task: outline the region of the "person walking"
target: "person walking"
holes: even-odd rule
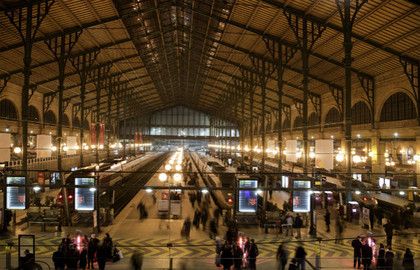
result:
[[[288,258],[288,253],[284,248],[282,244],[280,244],[277,251],[276,258],[278,262],[279,268],[277,269],[282,270],[286,270],[286,266]]]
[[[106,248],[103,244],[99,246],[98,245],[97,254],[97,261],[99,270],[104,270],[106,265],[107,257],[107,253]]]
[[[394,259],[394,254],[390,246],[389,245],[385,253],[385,269],[387,270],[391,270],[393,269]]]
[[[383,225],[386,234],[387,246],[392,247],[392,243],[393,233],[394,228],[389,219],[385,225]]]
[[[52,258],[52,262],[53,260],[55,270],[64,270],[65,268],[65,256],[62,252],[60,248],[60,247],[53,253]]]
[[[381,242],[380,247],[378,253],[376,269],[378,270],[382,270],[385,269],[385,248],[383,244]]]
[[[330,232],[330,226],[331,218],[331,214],[328,208],[327,206],[326,211],[324,218],[327,230],[326,231],[326,232]]]
[[[197,231],[199,228],[201,216],[201,214],[199,210],[200,209],[196,209],[194,213],[193,221],[193,225],[196,227]]]
[[[234,269],[237,270],[241,270],[242,268],[243,258],[243,254],[244,254],[242,249],[239,245],[235,245],[234,248]]]
[[[210,221],[210,238],[214,240],[217,235],[217,223],[215,218],[213,217]]]
[[[297,269],[305,270],[306,264],[306,256],[307,254],[304,248],[301,245],[297,247],[295,253],[295,257],[297,264]]]
[[[352,241],[352,245],[354,252],[353,268],[356,268],[356,261],[357,263],[357,268],[360,268],[361,262],[361,250],[362,244],[360,240],[360,237],[357,237]]]
[[[94,262],[95,256],[97,252],[98,246],[99,241],[94,234],[92,234],[88,244],[88,269],[94,269]]]
[[[293,236],[293,230],[292,232],[293,222],[293,218],[291,214],[288,214],[286,218],[286,236]]]
[[[87,248],[85,247],[84,246],[81,252],[80,251],[79,264],[79,268],[85,270],[87,266]]]
[[[248,261],[249,263],[248,268],[251,270],[255,270],[256,268],[256,260],[259,254],[259,251],[254,239],[251,239],[250,244],[248,258],[249,258]]]
[[[295,219],[294,226],[296,230],[297,233],[296,238],[299,239],[301,238],[301,229],[303,226],[303,221],[300,215],[301,214],[297,214],[296,218]]]
[[[365,270],[369,270],[372,268],[370,268],[373,256],[372,248],[369,245],[367,241],[368,240],[365,240],[361,248],[362,259],[363,269]]]
[[[410,249],[408,248],[407,247],[403,257],[403,261],[402,265],[404,269],[405,270],[413,270],[415,269],[414,260],[414,256]]]
[[[221,261],[221,265],[222,265],[224,270],[230,270],[230,268],[233,264],[233,248],[229,241],[225,241],[225,243],[223,247],[220,255]]]
[[[111,237],[110,237],[109,233],[106,233],[106,235],[104,239],[103,240],[103,245],[105,249],[106,255],[108,259],[112,259],[113,242]]]
[[[343,223],[342,218],[338,216],[336,219],[336,236],[335,243],[338,244],[342,244],[343,242],[343,237],[344,227]]]
[[[369,217],[371,230],[375,229],[374,228],[375,218],[374,209],[370,209],[369,212]]]
[[[189,241],[190,239],[191,223],[191,221],[189,217],[187,217],[184,222],[183,226],[182,231],[183,236]]]
[[[132,255],[130,259],[132,268],[135,270],[141,270],[143,263],[143,255],[139,251],[135,251]]]

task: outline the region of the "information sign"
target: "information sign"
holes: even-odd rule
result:
[[[293,212],[310,212],[311,202],[310,193],[309,189],[308,191],[302,190],[293,190],[292,194],[293,202]],[[293,180],[293,188],[311,188],[311,181],[309,180]]]
[[[257,194],[256,190],[239,190],[239,212],[246,213],[255,213],[257,210]],[[257,188],[258,186],[258,181],[256,180],[239,180],[239,188]]]
[[[7,186],[6,193],[6,205],[7,209],[15,210],[24,209],[26,208],[26,193],[25,186]],[[25,185],[25,177],[19,176],[8,176],[6,179],[6,184],[9,185]]]
[[[87,186],[85,187],[76,187],[75,190],[75,209],[77,210],[90,211],[94,210],[94,202],[95,190],[90,189],[95,185],[95,178],[91,177],[87,177],[83,178],[75,178],[75,185],[78,186]]]

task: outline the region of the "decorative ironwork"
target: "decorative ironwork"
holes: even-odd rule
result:
[[[331,85],[330,84],[329,88],[333,96],[336,103],[336,105],[341,115],[343,115],[344,102],[343,95],[343,89],[341,88],[335,87]]]
[[[7,86],[9,79],[10,81],[11,76],[8,74],[5,75],[1,77],[0,78],[0,95],[3,91]]]
[[[358,78],[361,85],[365,93],[365,97],[364,99],[369,105],[369,107],[371,115],[371,123],[374,124],[375,100],[375,82],[374,77],[372,77],[362,73],[358,73]]]

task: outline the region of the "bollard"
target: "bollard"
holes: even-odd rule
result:
[[[173,243],[167,243],[167,247],[169,248],[169,270],[173,270],[173,258],[171,256],[171,247],[173,247]]]

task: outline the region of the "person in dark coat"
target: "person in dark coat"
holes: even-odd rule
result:
[[[89,239],[88,248],[88,266],[89,270],[90,268],[94,269],[94,262],[95,256],[97,252],[99,240],[97,239],[95,235],[92,235],[90,241]]]
[[[394,260],[394,254],[390,246],[388,246],[388,248],[385,253],[385,269],[390,270],[394,269],[393,268]]]
[[[362,259],[363,269],[365,270],[369,270],[372,268],[370,268],[373,256],[373,252],[367,241],[365,241],[361,248]]]
[[[352,241],[352,245],[354,252],[354,261],[353,266],[355,269],[356,265],[356,261],[357,263],[357,268],[360,268],[361,262],[361,250],[362,244],[359,237],[358,237]]]
[[[99,270],[104,270],[106,265],[107,258],[107,254],[106,247],[103,245],[99,245],[97,251],[97,256],[96,254]]]
[[[86,270],[87,264],[87,249],[85,246],[80,253],[79,262],[79,268],[84,270],[85,268]]]
[[[197,208],[194,213],[193,221],[193,225],[197,228],[195,229],[199,229],[200,222],[201,216],[201,214],[199,210]]]
[[[369,217],[371,230],[375,229],[374,228],[375,217],[374,213],[374,209],[370,209],[369,213]]]
[[[202,212],[201,213],[201,221],[203,228],[204,231],[206,228],[206,226],[208,218],[208,212],[206,208],[203,208]]]
[[[249,264],[248,266],[250,270],[255,270],[256,268],[256,261],[258,254],[259,256],[259,251],[254,239],[251,239],[249,249],[248,260]]]
[[[305,261],[307,253],[306,252],[302,246],[299,246],[296,248],[295,257],[297,264],[297,269],[301,268],[300,269],[304,270],[305,268],[306,261]]]
[[[218,230],[217,229],[217,224],[215,218],[212,218],[210,221],[210,238],[214,240],[217,235]]]
[[[330,231],[331,215],[329,210],[328,209],[327,207],[326,212],[324,218],[327,230],[327,232],[331,232]]]
[[[380,247],[378,253],[378,255],[376,269],[379,270],[385,269],[385,249],[383,244],[381,242]]]
[[[232,246],[227,240],[222,248],[221,255],[221,265],[222,265],[224,270],[229,270],[230,268],[233,264],[233,256],[234,258],[233,252],[233,248]]]
[[[188,241],[190,238],[191,225],[191,221],[189,217],[187,217],[184,222],[183,224],[183,228],[182,228],[184,236],[185,236]]]
[[[30,252],[27,248],[24,252],[25,256],[23,257],[22,264],[22,270],[34,270],[35,258],[34,254],[30,253]]]
[[[66,256],[66,260],[67,268],[69,270],[77,270],[78,263],[79,259],[79,255],[74,245],[71,245]]]
[[[384,225],[383,225],[386,235],[387,242],[387,246],[392,246],[392,242],[393,232],[394,228],[391,222],[388,219],[388,222]]]
[[[234,248],[234,269],[237,270],[241,270],[242,268],[243,251],[239,245],[236,245]]]
[[[286,270],[286,266],[288,258],[288,254],[286,250],[284,248],[282,244],[280,244],[277,251],[276,258],[278,262],[280,270]]]
[[[414,256],[410,249],[408,248],[406,248],[406,250],[404,254],[402,266],[403,266],[404,270],[413,270],[415,269],[414,260]]]
[[[297,260],[294,258],[291,260],[291,264],[290,262],[288,270],[298,270]]]
[[[103,240],[103,245],[106,251],[107,258],[110,259],[112,258],[113,242],[111,237],[110,237],[109,233],[106,233],[106,235],[104,239]]]
[[[294,226],[297,232],[297,234],[296,238],[300,239],[301,237],[301,229],[303,226],[303,221],[300,215],[301,214],[297,214],[297,215],[294,222]]]
[[[55,270],[64,270],[65,268],[65,256],[62,252],[60,248],[57,248],[59,249],[55,251],[52,256],[52,262],[53,260]]]

